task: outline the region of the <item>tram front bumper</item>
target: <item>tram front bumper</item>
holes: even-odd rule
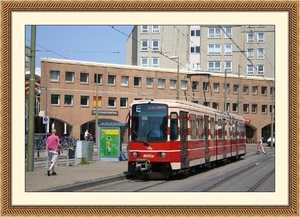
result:
[[[146,172],[151,170],[151,164],[149,160],[145,159],[139,159],[136,161],[136,165],[135,170],[137,171]]]

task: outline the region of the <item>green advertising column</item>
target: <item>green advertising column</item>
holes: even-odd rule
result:
[[[120,151],[120,128],[118,127],[100,127],[99,134],[101,135],[99,136],[100,146],[99,151],[100,161],[119,161]]]

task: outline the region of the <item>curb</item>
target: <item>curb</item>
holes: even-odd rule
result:
[[[109,177],[107,177],[99,179],[77,183],[64,186],[57,187],[49,189],[43,190],[40,191],[42,192],[71,192],[84,189],[85,188],[93,187],[94,186],[101,185],[112,182],[123,180],[131,176],[127,173],[124,174],[121,174]]]

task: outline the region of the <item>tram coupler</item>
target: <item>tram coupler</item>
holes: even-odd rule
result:
[[[137,171],[144,172],[150,172],[151,168],[151,164],[149,160],[145,159],[138,159],[136,162],[136,166],[135,170]]]

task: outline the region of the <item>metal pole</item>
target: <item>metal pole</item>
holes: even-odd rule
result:
[[[99,148],[98,143],[98,78],[99,74],[97,72],[96,81],[96,86],[97,84],[96,89],[96,108],[95,123],[95,138],[97,147]]]
[[[29,112],[28,119],[29,117],[28,124],[29,122],[28,135],[28,144],[27,165],[27,171],[33,171],[34,169],[34,143],[33,145],[34,139],[34,116],[35,96],[35,56],[36,44],[35,46],[36,40],[36,26],[34,25],[32,26],[31,27],[31,47],[30,70],[29,91]]]
[[[271,108],[272,106],[271,115],[271,149],[273,149],[273,145],[274,143],[273,138],[274,140],[273,136],[274,132],[273,134],[274,128],[273,130],[274,118],[274,89],[272,85],[271,89],[272,87],[272,94],[271,96],[272,100],[271,104],[272,102]]]
[[[176,59],[178,60],[177,65],[177,100],[180,99],[180,88],[179,84],[180,80],[179,75],[179,57]]]
[[[238,106],[238,115],[240,115],[240,67],[242,66],[238,65],[238,104],[237,102]]]
[[[47,90],[49,88],[45,87],[44,87],[46,91],[46,95],[45,110],[45,116],[48,116],[48,110],[47,95],[48,95]],[[45,139],[47,140],[48,125],[49,124],[45,124]]]
[[[225,76],[224,87],[225,85],[224,90],[224,111],[227,111],[227,69],[225,69]]]

